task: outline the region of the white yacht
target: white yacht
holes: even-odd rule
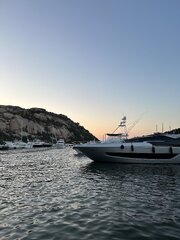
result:
[[[131,163],[152,163],[161,164],[161,163],[165,164],[176,163],[174,164],[180,163],[180,146],[175,144],[171,145],[172,144],[166,145],[168,144],[155,145],[152,143],[145,141],[137,141],[135,142],[127,141],[126,120],[125,116],[118,127],[125,127],[125,133],[121,134],[108,134],[108,136],[115,137],[113,136],[120,137],[115,140],[111,139],[103,142],[94,142],[76,145],[75,144],[74,149],[81,151],[85,155],[94,161],[104,162]]]

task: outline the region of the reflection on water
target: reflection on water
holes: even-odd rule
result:
[[[74,151],[70,148],[56,150],[29,152],[22,151],[10,153],[2,154],[0,164],[0,239],[69,239],[148,239],[179,239],[180,233],[180,165],[170,165],[164,166],[160,165],[112,164],[93,163],[85,157],[74,157]]]

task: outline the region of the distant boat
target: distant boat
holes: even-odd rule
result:
[[[14,142],[10,141],[6,141],[4,145],[0,145],[0,150],[6,150],[10,149],[8,150],[19,149],[25,149],[38,148],[42,148],[51,147],[52,145],[51,143],[47,143],[39,140],[35,141],[28,141],[27,143],[22,141],[16,141]]]
[[[64,139],[59,139],[55,145],[56,148],[61,149],[65,147],[65,143]]]
[[[6,147],[7,145],[8,149],[21,149],[26,148],[26,143],[21,141],[17,141],[13,142],[9,141],[6,141],[5,144]]]
[[[53,145],[51,143],[47,143],[43,141],[37,140],[39,141],[32,142],[32,147],[35,148],[39,148],[50,147]]]
[[[8,150],[10,148],[4,144],[1,144],[0,146],[0,150]]]
[[[80,151],[85,155],[94,161],[101,162],[127,163],[143,163],[168,164],[172,163],[175,164],[180,163],[180,144],[176,145],[174,142],[171,146],[170,142],[166,142],[159,144],[155,145],[151,138],[151,142],[145,141],[133,141],[127,140],[127,132],[121,134],[107,134],[111,137],[115,137],[117,138],[112,138],[103,142],[93,142],[82,144],[75,145],[74,148]],[[126,120],[125,116],[122,120],[123,124],[120,124],[119,127],[124,127],[126,130]]]

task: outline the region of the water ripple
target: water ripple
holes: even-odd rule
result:
[[[78,239],[86,240],[125,239],[179,239],[180,233],[180,166],[142,165],[95,164],[85,157],[75,157],[73,149],[69,148],[44,151],[16,151],[6,152],[0,155],[0,239],[6,239],[10,240],[19,239],[27,240],[32,239],[53,239],[69,240]]]

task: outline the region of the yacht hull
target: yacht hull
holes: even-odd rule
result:
[[[74,148],[79,150],[80,151],[89,158],[93,160],[93,161],[102,162],[126,163],[139,163],[168,164],[176,164],[180,163],[180,147],[162,146],[154,146],[151,144],[147,143],[143,143],[139,144],[139,143],[132,144],[128,143],[122,144],[111,144],[99,143],[97,144],[84,144],[76,145]]]

